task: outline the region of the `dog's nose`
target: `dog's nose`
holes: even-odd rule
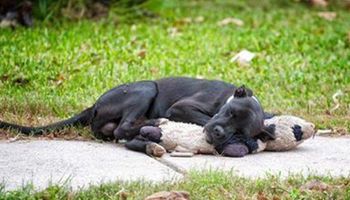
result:
[[[218,138],[222,137],[223,135],[224,137],[224,129],[220,126],[216,125],[213,129],[214,136]]]

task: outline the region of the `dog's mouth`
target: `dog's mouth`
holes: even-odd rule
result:
[[[219,139],[214,139],[213,137],[207,129],[204,129],[203,131],[206,135],[206,142],[211,145],[218,146],[216,145],[221,145],[225,143],[233,137],[235,137],[235,133],[233,132],[231,132],[225,136]]]
[[[204,127],[203,132],[206,136],[206,142],[209,144],[213,144],[213,138],[212,137],[206,128],[205,129]]]

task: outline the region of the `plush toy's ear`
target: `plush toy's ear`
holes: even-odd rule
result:
[[[243,85],[239,87],[235,90],[234,95],[235,98],[241,98],[249,96],[253,96],[253,92],[249,89],[244,86],[246,85]]]
[[[276,138],[275,129],[276,131],[276,126],[275,124],[271,124],[268,126],[264,126],[263,130],[261,132],[257,137],[257,139],[259,139],[264,142],[271,140],[275,140]]]

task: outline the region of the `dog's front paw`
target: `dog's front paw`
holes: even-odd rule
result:
[[[142,137],[146,138],[151,141],[158,143],[161,141],[161,135],[162,137],[161,129],[159,127],[149,126],[145,126],[141,128],[140,132],[141,136],[144,136]]]
[[[162,157],[166,152],[165,148],[160,145],[156,143],[148,143],[146,147],[146,151],[147,155],[153,156],[156,157]]]
[[[262,141],[259,139],[257,140],[258,148],[251,153],[258,153],[265,150],[267,145],[267,143]]]

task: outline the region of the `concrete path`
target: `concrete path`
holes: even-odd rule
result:
[[[307,174],[311,172],[322,175],[345,176],[350,175],[350,138],[317,137],[307,141],[295,150],[287,152],[265,152],[240,158],[231,158],[216,156],[210,156],[198,155],[191,158],[178,158],[165,156],[159,160],[154,159],[140,153],[129,151],[119,145],[108,143],[84,142],[74,141],[41,140],[19,141],[11,143],[7,141],[0,141],[0,180],[6,184],[8,190],[20,187],[25,183],[32,182],[37,189],[44,188],[50,183],[64,184],[68,179],[68,184],[74,189],[92,184],[118,180],[137,180],[141,179],[154,182],[176,180],[183,176],[180,172],[185,172],[192,169],[197,170],[206,170],[210,169],[231,170],[243,176],[256,177],[262,177],[269,173],[286,175],[290,172]]]
[[[350,176],[350,138],[314,137],[316,138],[307,140],[296,149],[288,152],[262,152],[257,154],[253,154],[240,158],[217,157],[205,155],[198,155],[192,158],[185,158],[171,157],[168,155],[161,158],[168,162],[175,163],[180,170],[181,171],[187,171],[191,169],[198,170],[202,170],[217,169],[231,171],[239,175],[251,177],[264,177],[267,173],[272,174],[278,174],[285,176],[291,173],[301,173],[305,175],[312,173],[313,174],[339,176]]]
[[[19,187],[24,184],[32,182],[35,187],[39,189],[47,187],[49,183],[68,184],[74,189],[91,184],[119,180],[129,181],[131,180],[164,181],[174,180],[183,176],[170,168],[151,158],[140,153],[129,151],[117,144],[75,141],[33,140],[31,141],[19,141],[12,143],[5,141],[0,141],[0,182],[4,181],[7,191]]]

